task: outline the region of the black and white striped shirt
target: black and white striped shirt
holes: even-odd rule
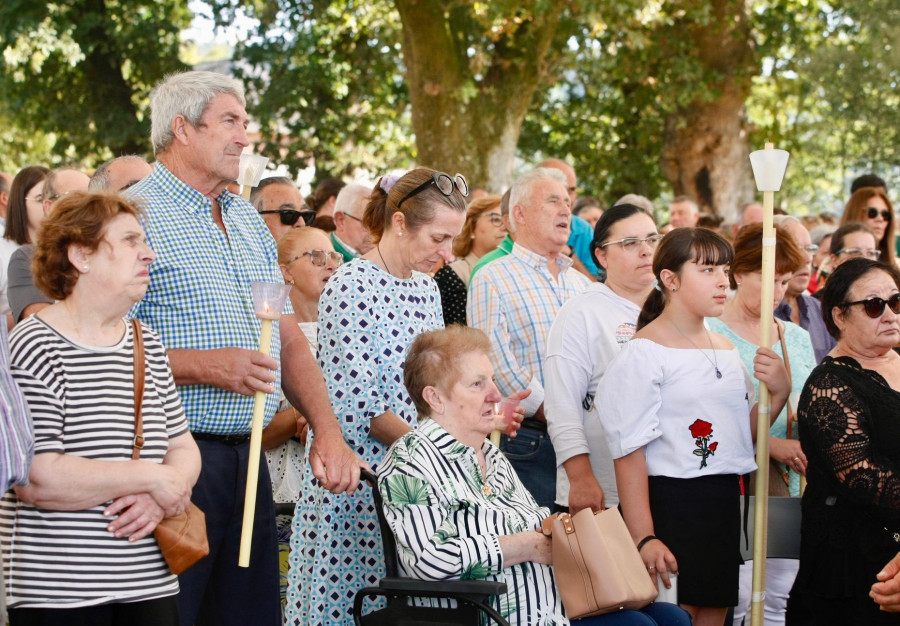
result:
[[[133,542],[117,538],[105,529],[111,520],[101,514],[108,503],[77,511],[50,511],[21,502],[11,490],[0,500],[0,547],[3,557],[9,607],[68,608],[160,598],[178,593],[177,578],[170,573],[153,536]],[[32,410],[36,453],[59,453],[112,462],[130,462],[134,429],[133,339],[130,324],[126,323],[124,336],[117,345],[101,348],[78,345],[59,334],[34,315],[16,327],[10,337],[12,372]],[[140,460],[161,463],[167,451],[169,439],[187,432],[187,425],[164,348],[156,334],[144,326],[146,377],[143,411],[145,444]]]

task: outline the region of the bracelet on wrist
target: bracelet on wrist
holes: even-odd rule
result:
[[[654,535],[648,535],[641,540],[637,545],[637,550],[640,554],[641,549],[648,543],[653,540],[659,540],[659,538]]]

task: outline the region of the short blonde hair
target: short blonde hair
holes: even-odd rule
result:
[[[410,346],[404,366],[404,383],[417,409],[420,420],[430,416],[430,407],[423,397],[424,388],[432,386],[447,392],[459,380],[462,374],[459,363],[462,356],[474,352],[489,355],[491,348],[490,340],[485,333],[477,329],[460,325],[452,325],[444,329],[426,332],[418,336]]]

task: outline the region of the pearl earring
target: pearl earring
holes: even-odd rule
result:
[[[87,264],[83,266],[83,270],[84,272],[88,272],[89,270],[89,264],[88,266]]]
[[[403,232],[402,230],[398,232],[398,236],[401,237],[403,236]]]

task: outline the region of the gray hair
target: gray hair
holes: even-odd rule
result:
[[[250,197],[250,201],[258,212],[265,209],[263,195],[261,191],[270,185],[277,184],[283,184],[295,187],[293,180],[285,176],[271,176],[260,181],[259,185],[252,189]]]
[[[337,195],[333,211],[336,214],[340,212],[353,217],[361,218],[370,195],[372,191],[372,188],[363,184],[354,182],[343,187]],[[362,210],[357,209],[361,206]]]
[[[699,214],[699,207],[695,201],[691,197],[684,195],[675,197],[670,204],[679,204],[683,203],[688,205],[692,214]]]
[[[41,194],[44,200],[55,200],[54,196],[57,196],[56,179],[59,174],[65,171],[70,171],[81,172],[81,170],[73,166],[61,166],[51,171],[44,180],[44,186]]]
[[[773,224],[777,226],[786,226],[784,225],[795,223],[805,228],[803,224],[797,217],[790,215],[773,215]]]
[[[244,87],[239,81],[223,74],[204,71],[189,71],[167,75],[151,93],[151,141],[154,153],[158,154],[166,149],[175,138],[170,126],[177,115],[182,115],[189,124],[196,126],[199,122],[210,101],[219,94],[228,94],[234,96],[242,105],[246,106]]]
[[[124,162],[140,162],[148,164],[148,160],[140,155],[124,155],[107,161],[97,167],[89,181],[88,191],[98,191],[108,189],[110,184],[109,169],[113,163]]]
[[[510,191],[508,220],[511,231],[516,231],[516,226],[512,208],[517,205],[532,207],[534,200],[534,188],[536,184],[545,179],[551,179],[561,183],[567,190],[567,180],[564,173],[559,169],[544,167],[538,167],[520,176],[513,184]]]
[[[623,196],[615,202],[614,206],[629,204],[633,205],[645,210],[652,216],[654,213],[654,208],[651,200],[642,195],[631,193]]]

